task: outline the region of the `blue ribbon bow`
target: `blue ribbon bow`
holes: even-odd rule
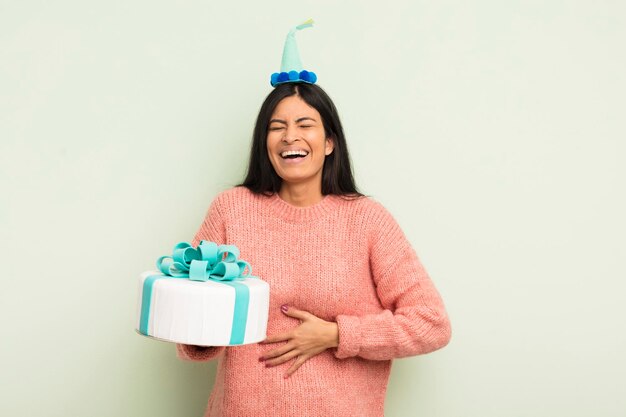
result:
[[[185,242],[178,243],[174,248],[172,256],[162,256],[157,261],[157,267],[163,274],[177,278],[182,277],[197,281],[206,281],[210,279],[218,281],[229,281],[246,278],[251,274],[251,267],[246,261],[237,259],[240,255],[238,247],[231,245],[218,245],[214,242],[202,241],[197,249]]]
[[[246,261],[238,259],[240,254],[238,248],[233,245],[221,245],[208,241],[202,241],[198,247],[194,249],[188,242],[181,242],[175,245],[172,256],[162,256],[157,261],[157,267],[164,274],[150,276],[144,279],[140,320],[140,333],[148,336],[148,328],[153,286],[158,279],[169,278],[186,278],[196,281],[206,281],[211,280],[233,287],[235,291],[235,303],[233,317],[233,324],[229,345],[243,344],[248,313],[249,295],[249,289],[245,284],[234,282],[249,277],[252,271],[251,267]]]

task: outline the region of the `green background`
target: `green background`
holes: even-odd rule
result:
[[[353,1],[247,2],[99,0],[1,1],[0,6],[0,223],[2,266],[0,297],[0,377],[1,385],[0,416],[201,416],[213,381],[215,365],[179,362],[172,346],[135,335],[138,274],[149,268],[178,241],[191,239],[215,194],[242,180],[255,115],[269,89],[269,75],[279,69],[284,37],[290,27],[312,16],[317,26],[297,34],[304,66],[315,71],[340,110],[360,187],[392,211],[413,244],[445,300],[454,327],[451,345],[433,354],[394,361],[386,405],[386,416],[498,417],[531,416],[624,416],[625,358],[625,183],[626,3],[618,1]]]

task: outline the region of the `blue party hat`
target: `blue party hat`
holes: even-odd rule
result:
[[[302,65],[295,37],[296,32],[305,28],[312,27],[314,22],[311,18],[301,24],[296,26],[290,30],[286,38],[284,46],[280,73],[272,73],[270,82],[272,86],[276,86],[280,84],[291,82],[303,82],[312,84],[316,82],[317,78],[316,74],[311,71],[304,70]]]

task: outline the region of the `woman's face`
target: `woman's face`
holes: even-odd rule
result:
[[[332,140],[326,137],[321,117],[318,111],[309,105],[298,96],[294,95],[281,100],[274,110],[270,122],[267,135],[268,156],[275,171],[282,179],[284,184],[292,185],[309,183],[321,187],[322,171],[325,157],[331,154],[334,148]]]

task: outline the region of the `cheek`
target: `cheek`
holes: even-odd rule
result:
[[[272,147],[272,142],[270,138],[268,138],[267,145],[267,159],[268,157],[270,163],[274,170],[275,172],[279,168],[278,164],[279,164],[278,158],[280,157],[276,155],[276,153],[274,147]]]
[[[280,142],[280,138],[279,136],[270,134],[269,136],[268,134],[266,141],[266,145],[268,153],[273,153],[276,149]]]
[[[276,168],[277,163],[276,159],[276,155],[273,153],[268,149],[268,153],[267,156],[269,160],[269,161],[274,168]]]
[[[266,152],[268,156],[270,159],[270,161],[273,157],[274,151],[273,153],[273,148],[271,140],[270,141],[269,137],[266,143]]]

